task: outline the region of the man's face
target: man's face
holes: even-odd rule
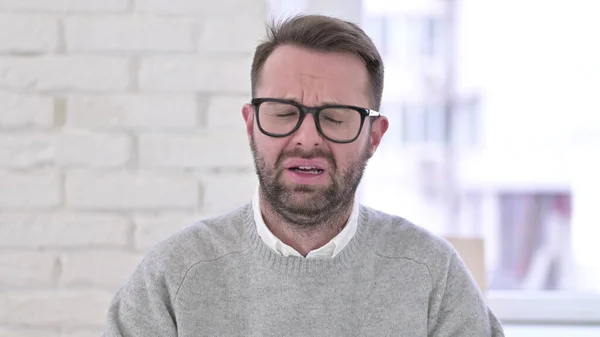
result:
[[[262,195],[275,211],[288,221],[305,226],[321,223],[351,203],[367,162],[374,152],[387,128],[387,120],[382,116],[370,127],[368,117],[359,136],[354,142],[343,144],[328,141],[319,134],[312,115],[307,115],[297,131],[287,137],[276,138],[265,135],[258,128],[253,107],[247,103],[242,110],[259,180]],[[266,98],[290,99],[306,106],[313,107],[334,103],[364,107],[370,107],[367,70],[359,57],[348,53],[327,53],[311,51],[293,46],[280,46],[274,50],[264,65],[256,93],[257,97]],[[309,167],[319,168],[317,170],[303,169]]]

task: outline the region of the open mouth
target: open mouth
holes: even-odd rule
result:
[[[307,174],[312,174],[316,175],[320,174],[324,172],[324,170],[316,167],[310,166],[298,166],[296,167],[292,167],[288,168],[289,170],[300,173]]]

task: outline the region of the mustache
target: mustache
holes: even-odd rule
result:
[[[335,159],[331,153],[320,148],[316,148],[310,151],[306,151],[298,148],[292,150],[283,152],[280,154],[277,160],[277,166],[281,166],[283,161],[287,158],[292,157],[307,159],[320,158],[327,160],[330,166],[335,169],[336,167]]]

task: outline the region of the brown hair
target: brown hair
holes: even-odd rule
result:
[[[261,71],[267,59],[276,47],[283,45],[294,45],[318,51],[333,52],[347,52],[355,54],[361,58],[365,65],[369,75],[371,101],[374,109],[379,111],[382,97],[384,77],[384,67],[382,59],[377,49],[372,41],[360,27],[353,23],[339,19],[321,15],[298,15],[279,22],[274,21],[267,28],[267,40],[256,47],[251,72],[251,84],[252,94],[254,98]]]

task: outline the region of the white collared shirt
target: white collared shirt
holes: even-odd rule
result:
[[[358,203],[355,201],[351,215],[343,229],[333,239],[323,246],[317,249],[310,251],[305,258],[333,258],[346,247],[356,233],[358,222]],[[264,221],[260,208],[260,198],[259,189],[257,186],[252,202],[254,217],[259,237],[273,250],[286,257],[291,255],[300,257],[304,257],[293,248],[284,243],[271,232]]]

